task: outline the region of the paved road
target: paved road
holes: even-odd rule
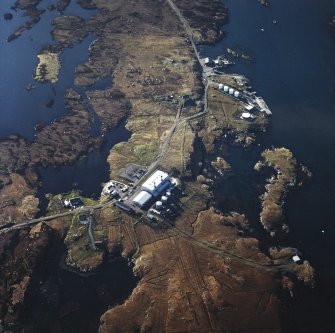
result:
[[[204,97],[204,111],[207,110],[207,91],[209,84],[207,77],[213,70],[205,66],[203,60],[200,56],[193,38],[193,32],[187,20],[186,20],[181,12],[174,2],[173,0],[167,0],[167,2],[176,14],[180,21],[183,25],[186,32],[188,36],[197,58],[199,62],[202,67],[202,77],[204,82],[206,82],[206,87]],[[271,116],[271,111],[265,102],[262,97],[253,98],[249,95],[245,95],[249,102],[256,103],[262,111]],[[246,79],[242,76],[236,74],[236,77],[242,79]]]
[[[278,264],[274,264],[273,262],[267,263],[260,263],[249,258],[244,257],[238,254],[221,248],[214,245],[203,240],[196,239],[193,235],[191,235],[166,221],[162,222],[168,226],[168,227],[173,229],[179,235],[187,239],[195,245],[213,253],[221,256],[225,256],[231,259],[236,260],[242,263],[255,268],[264,270],[265,269],[276,268],[280,270],[288,271],[293,264],[284,265]]]
[[[94,235],[93,234],[92,229],[94,221],[93,214],[94,214],[94,210],[92,208],[89,213],[88,222],[88,234],[92,250],[96,250]]]
[[[10,227],[0,230],[0,234],[15,230],[20,229],[31,226],[37,224],[41,222],[45,222],[53,220],[59,218],[80,213],[89,212],[109,206],[113,203],[109,202],[108,202],[107,203],[95,205],[96,206],[86,206],[64,212],[43,217],[39,218],[32,219],[20,222]]]
[[[172,0],[166,0],[176,14],[183,25],[191,43],[197,58],[202,68],[202,73],[203,81],[206,82],[204,97],[203,96],[204,107],[203,111],[188,117],[180,118],[181,115],[182,105],[179,109],[175,121],[169,130],[161,149],[158,157],[148,168],[146,175],[150,175],[158,166],[159,162],[168,150],[171,139],[177,127],[181,124],[187,121],[202,117],[206,115],[208,106],[207,97],[208,88],[213,82],[207,79],[206,69],[201,59],[193,38],[193,32],[187,21]],[[88,232],[92,249],[96,249],[94,238],[92,231],[93,217],[92,217],[94,210],[103,208],[111,205],[112,201],[107,203],[78,208],[74,210],[35,219],[24,221],[13,226],[0,230],[0,234],[2,234],[14,230],[28,227],[41,222],[45,222],[82,212],[89,212],[89,219]],[[281,269],[286,269],[288,265],[260,264],[248,258],[243,257],[236,254],[217,247],[204,241],[197,240],[192,236],[166,222],[171,227],[180,235],[188,239],[194,244],[217,254],[229,256],[229,257],[256,268],[270,268],[274,266]]]
[[[205,72],[206,68],[201,60],[200,56],[193,38],[193,32],[187,21],[182,14],[178,8],[172,0],[167,0],[168,3],[177,16],[184,27],[186,34],[187,34],[193,48],[198,61],[202,68],[202,73],[203,81],[206,82],[205,88],[205,92],[203,98],[204,107],[203,111],[191,116],[185,118],[181,118],[182,105],[179,109],[174,123],[171,127],[165,139],[165,141],[160,150],[160,153],[158,157],[148,168],[147,175],[151,174],[152,171],[157,168],[158,165],[163,156],[165,155],[168,150],[171,139],[178,125],[190,120],[202,117],[206,114],[208,105],[207,100],[207,93],[209,85]]]
[[[172,0],[166,0],[172,9],[176,14],[183,25],[186,32],[188,36],[193,48],[196,56],[202,68],[202,73],[203,81],[206,82],[205,88],[204,99],[204,107],[203,111],[191,116],[184,118],[176,117],[176,120],[170,129],[166,139],[161,149],[160,155],[158,159],[148,169],[153,170],[157,166],[159,161],[166,152],[169,146],[170,141],[175,130],[177,126],[187,121],[202,117],[207,114],[208,103],[207,98],[208,89],[210,85],[215,83],[207,78],[206,69],[197,49],[196,45],[193,38],[193,32],[187,21],[182,14],[178,8]],[[217,247],[212,244],[202,241],[196,239],[191,235],[179,229],[165,221],[164,221],[168,226],[174,228],[177,233],[191,241],[192,243],[205,249],[220,255],[225,255],[229,257],[242,262],[246,264],[255,268],[268,269],[275,266],[280,269],[287,269],[288,265],[276,265],[272,263],[266,264],[261,264],[248,258],[243,257],[239,255],[223,249]]]
[[[204,98],[204,110],[194,115],[184,118],[180,118],[182,106],[179,109],[175,121],[169,130],[164,142],[160,150],[160,153],[158,157],[148,168],[146,175],[150,175],[157,167],[160,161],[165,154],[168,150],[171,139],[178,125],[186,121],[202,117],[206,114],[207,110],[207,92],[209,84],[207,81],[205,73],[205,67],[201,60],[200,56],[193,38],[193,34],[192,30],[187,21],[172,0],[166,0],[176,14],[184,27],[185,31],[187,34],[194,50],[196,56],[198,60],[202,67],[202,75],[205,82],[206,82]],[[100,209],[110,204],[109,202],[105,204],[100,204],[95,206],[87,207],[83,207],[66,212],[52,215],[35,219],[28,220],[18,223],[13,226],[0,230],[0,234],[14,230],[23,228],[31,226],[41,222],[45,222],[53,220],[58,218],[75,214],[75,213],[91,211],[91,210]],[[144,176],[141,180],[144,180]]]
[[[182,118],[181,117],[182,104],[180,107],[177,114],[174,122],[168,132],[164,142],[160,149],[159,155],[157,156],[156,160],[151,163],[147,170],[146,174],[139,180],[133,184],[136,185],[145,181],[148,176],[157,168],[160,162],[167,152],[168,150],[171,139],[177,127],[181,124],[187,121],[202,117],[206,114],[208,105],[207,98],[207,92],[209,87],[209,83],[207,80],[207,75],[205,74],[206,68],[202,60],[201,59],[195,43],[193,37],[193,32],[187,21],[182,14],[178,8],[172,0],[166,0],[179,19],[184,27],[186,34],[187,34],[193,48],[198,61],[202,68],[202,72],[203,82],[206,82],[205,87],[205,92],[203,98],[204,107],[203,111],[188,117]]]
[[[199,53],[197,49],[196,45],[194,41],[193,35],[193,31],[186,19],[184,17],[179,9],[172,0],[167,0],[167,2],[175,13],[180,21],[184,27],[185,31],[187,34],[191,43],[195,53],[198,59],[199,63],[201,63]]]

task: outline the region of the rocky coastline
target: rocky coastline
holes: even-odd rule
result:
[[[54,230],[45,224],[42,224],[27,233],[17,234],[19,233],[5,235],[1,241],[1,260],[4,265],[1,271],[0,286],[1,295],[0,302],[3,326],[14,332],[21,330],[20,317],[25,308],[29,307],[34,298],[34,290],[38,284],[38,280],[44,264],[47,259],[48,252],[55,236]],[[13,241],[13,237],[19,239],[19,242]]]
[[[260,214],[260,220],[266,230],[273,236],[278,232],[288,232],[288,226],[284,223],[283,208],[284,199],[290,187],[292,187],[296,184],[297,170],[297,162],[292,153],[287,148],[278,148],[266,150],[261,154],[265,162],[259,161],[255,166],[255,170],[259,171],[262,168],[266,166],[273,168],[277,174],[271,176],[267,181],[266,192],[261,196],[262,204],[262,210]]]
[[[16,12],[19,10],[23,10],[23,16],[28,17],[28,20],[17,28],[16,28],[14,32],[10,34],[7,38],[7,42],[10,42],[18,38],[26,31],[32,29],[34,25],[35,25],[40,21],[41,17],[46,11],[45,9],[38,9],[38,7],[41,3],[42,0],[17,0],[11,8]],[[56,10],[61,14],[65,11],[69,4],[70,4],[71,0],[58,0],[56,5],[51,5],[47,8],[49,11]],[[13,14],[9,13],[6,13],[4,18],[7,20],[13,18]]]
[[[0,151],[2,156],[0,166],[0,180],[3,187],[1,193],[8,191],[7,188],[16,187],[17,174],[24,177],[27,187],[37,191],[38,184],[37,167],[42,167],[67,165],[73,163],[86,153],[91,149],[98,149],[101,145],[103,141],[102,137],[91,138],[90,127],[89,114],[81,96],[70,88],[65,97],[65,103],[68,109],[68,113],[62,118],[48,125],[38,125],[36,128],[36,134],[34,142],[30,142],[18,136],[11,136],[0,141]],[[12,219],[11,214],[1,222],[4,223],[11,222],[15,223],[16,219]],[[10,211],[20,209],[20,206],[13,205]],[[3,199],[2,203],[8,201],[8,199]]]
[[[60,12],[61,13],[63,13],[65,10],[69,5],[71,1],[72,0],[58,0],[56,6],[56,10]]]
[[[80,223],[79,214],[57,218],[48,223],[41,223],[27,232],[8,233],[0,240],[0,263],[5,269],[1,271],[0,303],[4,327],[18,333],[23,326],[12,324],[21,322],[21,308],[27,306],[36,292],[33,286],[55,236],[62,241],[66,249],[66,264],[83,272],[95,272],[109,256],[123,256],[134,263],[134,274],[139,278],[139,282],[127,300],[101,313],[100,333],[141,331],[164,332],[188,331],[197,332],[222,332],[226,330],[258,332],[278,332],[282,329],[283,303],[292,295],[295,285],[313,286],[314,271],[306,260],[301,266],[291,260],[297,249],[275,246],[265,251],[256,235],[250,233],[250,223],[243,214],[235,212],[224,214],[213,208],[211,178],[206,176],[205,163],[209,155],[212,160],[209,164],[220,178],[229,178],[235,169],[218,150],[223,136],[228,136],[242,149],[255,143],[258,132],[265,131],[268,121],[263,112],[252,123],[239,118],[243,106],[220,92],[215,85],[205,87],[199,63],[184,24],[166,0],[120,1],[80,0],[82,8],[96,9],[97,13],[85,22],[77,17],[60,17],[54,20],[53,38],[58,52],[79,42],[90,32],[95,32],[97,39],[90,45],[88,61],[76,67],[74,84],[84,89],[88,102],[102,124],[101,134],[115,128],[121,119],[125,119],[132,138],[114,146],[108,157],[111,178],[118,179],[120,170],[128,163],[149,167],[159,154],[173,124],[179,118],[164,156],[156,165],[179,178],[181,191],[180,214],[173,224],[167,223],[163,226],[150,225],[142,219],[126,214],[112,205],[91,214],[95,222],[90,226],[95,237],[93,246],[88,234],[88,227]],[[64,97],[68,112],[61,118],[47,125],[37,125],[35,140],[30,142],[18,136],[12,136],[0,141],[0,185],[0,212],[3,223],[13,223],[36,216],[38,208],[36,193],[39,184],[37,167],[60,166],[74,163],[90,150],[101,148],[103,137],[91,137],[88,107],[83,97],[71,87]],[[281,201],[286,188],[295,178],[296,161],[289,150],[283,148],[278,150],[266,150],[262,156],[266,164],[276,170],[277,174],[267,187],[267,191],[263,198],[262,222],[270,232],[282,227]],[[227,11],[221,1],[195,0],[181,0],[175,3],[190,27],[196,44],[213,44],[225,34],[220,30],[227,18]],[[71,193],[49,196],[48,215],[65,212],[60,200],[77,194]],[[90,90],[86,89],[105,78],[112,78],[113,87]],[[235,78],[224,75],[216,79],[222,82],[238,86]],[[208,109],[205,117],[192,119],[205,105]],[[92,206],[100,202],[81,197],[85,204]],[[69,1],[59,1],[56,7],[65,9]],[[29,0],[20,0],[18,5],[28,7]],[[269,219],[268,211],[274,204],[275,210]],[[31,6],[36,7],[40,1],[30,0]],[[288,294],[282,299],[278,295],[284,290]],[[23,266],[26,259],[30,265]]]
[[[21,36],[23,32],[27,31],[25,30],[30,30],[33,26],[39,22],[40,20],[41,15],[45,13],[45,10],[41,10],[37,8],[41,1],[42,0],[17,0],[13,6],[12,7],[12,8],[15,12],[18,8],[19,9],[24,11],[24,16],[28,16],[28,20],[23,24],[18,27],[13,33],[8,36],[7,41],[8,42],[10,42]]]
[[[52,20],[53,29],[51,32],[52,37],[56,44],[53,49],[60,51],[66,48],[72,47],[76,44],[80,43],[87,35],[88,33],[86,29],[86,25],[85,20],[77,16],[59,16]]]

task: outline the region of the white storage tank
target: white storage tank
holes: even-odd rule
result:
[[[171,192],[169,191],[166,192],[166,197],[169,198],[171,197]]]
[[[228,92],[229,90],[229,86],[225,85],[224,88],[224,92]]]
[[[224,85],[223,84],[219,84],[218,88],[219,86],[219,90],[223,90],[224,89]]]
[[[167,196],[162,196],[161,199],[162,203],[165,204],[166,204],[168,200]]]
[[[229,88],[229,94],[232,95],[234,94],[234,89],[233,88]]]
[[[155,205],[157,210],[161,210],[163,205],[161,201],[157,201]]]
[[[250,119],[251,118],[251,114],[248,112],[243,112],[242,114],[242,118],[245,119]]]
[[[240,94],[240,92],[239,91],[235,91],[234,93],[234,97],[238,98]]]

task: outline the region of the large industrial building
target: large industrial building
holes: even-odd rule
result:
[[[142,189],[147,192],[156,197],[157,196],[165,189],[171,184],[168,174],[160,170],[156,170],[142,185]]]
[[[138,206],[139,208],[143,208],[152,198],[160,195],[165,189],[171,185],[171,182],[168,174],[160,170],[156,170],[141,186],[141,191],[136,195],[132,201],[134,205]]]
[[[133,200],[133,203],[139,207],[141,208],[147,204],[148,202],[152,197],[152,195],[145,191],[141,191]]]

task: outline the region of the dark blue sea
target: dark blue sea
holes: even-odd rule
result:
[[[63,99],[66,89],[73,85],[73,81],[75,66],[86,61],[88,57],[88,46],[94,40],[94,36],[90,35],[81,43],[70,49],[65,50],[61,56],[62,69],[57,83],[53,85],[49,83],[39,83],[33,80],[34,69],[38,63],[37,55],[43,47],[53,42],[50,33],[52,29],[51,20],[60,15],[58,11],[46,11],[41,17],[40,21],[30,30],[25,31],[20,37],[8,43],[6,39],[18,26],[27,21],[28,17],[23,17],[23,11],[19,10],[15,12],[9,8],[15,3],[9,0],[1,0],[0,5],[0,17],[1,21],[0,38],[0,71],[1,75],[0,86],[0,139],[10,134],[19,134],[30,140],[34,138],[34,126],[39,123],[47,123],[59,117],[65,113]],[[63,15],[75,15],[86,18],[92,15],[92,11],[84,10],[73,1],[65,11]],[[52,0],[43,0],[37,8],[46,9],[48,5],[56,3]],[[13,20],[5,21],[2,15],[7,12],[14,14]],[[29,92],[25,89],[28,83],[36,84],[36,89]],[[52,108],[48,108],[46,104],[52,97],[56,100]]]
[[[9,43],[6,42],[7,37],[21,24],[27,20],[22,11],[13,12],[10,7],[14,4],[14,0],[0,0],[0,140],[11,134],[17,134],[31,141],[34,139],[36,123],[46,124],[59,118],[67,112],[64,105],[63,96],[68,88],[74,88],[86,101],[84,89],[73,85],[75,67],[88,59],[88,47],[96,37],[90,33],[81,43],[63,51],[60,57],[62,66],[58,82],[53,85],[49,83],[38,83],[33,80],[34,69],[38,62],[37,55],[45,45],[53,43],[50,33],[52,29],[51,20],[61,14],[56,11],[46,10],[41,19],[31,30],[26,31],[18,38]],[[92,333],[97,332],[102,314],[111,306],[123,301],[131,293],[137,282],[131,267],[125,259],[109,260],[97,274],[89,276],[81,276],[76,273],[63,269],[64,249],[63,241],[57,240],[46,255],[49,259],[40,277],[40,285],[35,288],[36,300],[22,312],[22,321],[33,332],[39,333],[52,331]],[[73,165],[57,168],[38,169],[43,186],[39,191],[42,213],[46,207],[45,193],[57,194],[69,191],[74,187],[82,191],[84,195],[98,197],[101,190],[101,183],[109,180],[109,167],[107,160],[109,150],[114,144],[128,139],[130,135],[123,120],[116,129],[104,134],[106,140],[100,151],[91,152]],[[83,9],[73,0],[63,14],[66,15],[76,15],[86,19],[97,12]],[[99,121],[90,108],[92,118],[92,135],[101,135]],[[89,89],[104,89],[112,84],[111,79],[104,79]],[[56,0],[42,0],[38,8],[45,9],[51,4],[55,4]],[[5,21],[2,16],[9,11],[14,15],[13,20]],[[32,83],[37,87],[30,92],[26,91],[26,85]],[[46,105],[51,98],[56,102],[50,109]]]
[[[264,148],[285,146],[293,152],[297,159],[312,171],[313,177],[303,188],[292,192],[286,199],[285,207],[287,222],[291,231],[287,243],[300,249],[306,259],[310,261],[317,271],[317,287],[307,295],[304,291],[298,292],[292,308],[290,321],[286,330],[292,332],[335,332],[335,260],[333,259],[335,239],[335,29],[328,24],[335,13],[335,0],[270,0],[270,7],[266,8],[251,0],[225,0],[229,13],[228,23],[224,28],[227,36],[214,47],[204,48],[203,53],[214,56],[226,53],[227,47],[235,48],[250,55],[254,59],[250,62],[239,61],[227,72],[243,74],[249,78],[253,87],[266,101],[273,113],[269,131],[259,139],[260,146],[251,151],[244,153],[233,148],[230,154],[231,161],[237,169],[237,177],[227,185],[241,209],[255,219],[255,198],[249,196],[252,191],[250,183],[251,168],[259,158],[259,154]]]
[[[87,61],[89,53],[88,49],[90,44],[95,40],[96,36],[90,34],[80,43],[69,49],[65,49],[60,56],[62,66],[57,84],[40,83],[33,80],[33,74],[38,61],[37,55],[44,46],[53,43],[50,32],[52,29],[51,20],[61,14],[57,10],[50,11],[46,8],[51,4],[55,4],[55,0],[43,0],[37,8],[46,9],[41,19],[31,30],[27,30],[18,38],[9,43],[6,42],[7,37],[21,24],[28,20],[23,15],[23,11],[14,12],[11,7],[15,1],[5,0],[0,3],[1,28],[0,33],[0,71],[1,75],[0,86],[0,139],[12,134],[18,134],[29,140],[34,140],[35,124],[46,124],[60,117],[66,113],[63,97],[68,88],[74,88],[86,100],[85,92],[82,88],[74,86],[74,73],[76,66]],[[107,160],[109,150],[114,144],[128,139],[130,135],[123,121],[118,128],[106,134],[106,141],[101,150],[93,152],[73,165],[55,169],[50,167],[45,169],[40,168],[39,173],[44,186],[40,191],[42,201],[45,193],[58,193],[69,192],[74,186],[86,195],[98,197],[101,190],[101,183],[107,181],[109,176],[109,167]],[[62,15],[75,15],[86,19],[95,14],[95,10],[84,10],[73,0]],[[88,89],[103,89],[112,85],[111,79],[104,79]],[[99,130],[99,121],[90,108],[92,115],[92,134],[97,135],[101,134]],[[13,20],[5,21],[2,15],[10,11],[14,15]],[[37,87],[27,92],[26,87],[30,82]],[[54,104],[51,108],[46,105],[50,99],[54,99]]]

